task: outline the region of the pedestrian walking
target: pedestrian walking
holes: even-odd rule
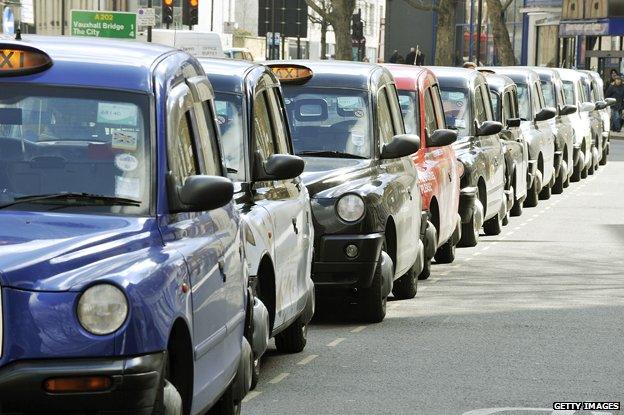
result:
[[[405,64],[410,65],[414,65],[415,63],[417,54],[416,53],[416,49],[413,47],[411,47],[409,52],[406,55],[405,60]]]
[[[389,59],[389,63],[398,63],[399,58],[403,59],[403,57],[399,54],[398,50],[394,50],[394,51],[390,58]]]
[[[620,76],[616,76],[614,79],[614,84],[610,85],[607,89],[605,96],[608,98],[613,98],[617,101],[611,108],[611,130],[613,131],[620,132],[622,127],[622,111],[624,108],[624,85]]]

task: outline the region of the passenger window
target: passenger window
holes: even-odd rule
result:
[[[404,133],[404,123],[401,110],[399,104],[397,91],[394,85],[390,84],[391,85],[387,85],[387,92],[390,105],[390,108],[392,112],[392,117],[394,125],[394,130],[396,134]]]
[[[201,157],[204,168],[202,173],[207,175],[218,176],[222,175],[221,166],[216,136],[212,120],[214,119],[211,108],[210,101],[194,104],[194,109],[196,117],[199,138],[198,142],[200,146],[199,153]]]
[[[266,91],[271,111],[271,116],[273,123],[273,130],[276,132],[275,137],[275,144],[277,152],[281,154],[290,154],[290,149],[288,143],[287,121],[285,119],[283,115],[284,113],[281,105],[280,104],[278,92],[276,88],[271,88]]]
[[[480,124],[488,120],[487,112],[485,106],[485,102],[483,98],[482,91],[480,87],[475,89],[475,101],[476,111],[475,115],[478,122]]]
[[[198,166],[193,131],[191,127],[192,123],[190,110],[182,116],[179,124],[177,136],[173,137],[168,144],[168,157],[169,169],[175,177],[176,184],[180,186],[184,184],[185,180],[190,176],[197,175],[199,170]]]
[[[491,91],[490,96],[493,106],[494,119],[497,121],[503,121],[500,117],[502,113],[503,109],[499,108],[501,107],[501,98],[499,94]]]
[[[437,122],[437,129],[441,129],[445,128],[445,118],[440,91],[438,85],[434,85],[431,89],[431,92],[434,104],[436,114]]]
[[[425,127],[428,134],[432,134],[437,128],[437,121],[433,101],[431,94],[431,90],[429,87],[425,92],[424,102],[425,106]]]
[[[385,87],[378,92],[377,109],[377,116],[379,131],[380,146],[389,143],[392,139],[394,135],[393,123],[388,101],[387,93]]]
[[[509,119],[514,118],[513,103],[512,93],[510,92],[506,92],[504,98],[505,102],[503,107],[504,111],[504,119],[505,121]]]
[[[260,93],[255,97],[254,102],[253,116],[254,124],[255,151],[259,151],[261,158],[265,161],[276,152],[273,142],[271,123],[266,98],[264,93]]]

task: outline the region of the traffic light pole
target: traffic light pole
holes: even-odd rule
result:
[[[147,29],[147,42],[152,42],[152,26],[148,26]],[[148,8],[152,8],[153,6],[153,0],[148,0]]]

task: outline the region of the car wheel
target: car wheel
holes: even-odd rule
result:
[[[550,183],[543,188],[539,194],[539,199],[542,200],[547,200],[551,198],[552,190]]]
[[[599,165],[603,166],[607,164],[607,156],[608,152],[604,149],[603,148],[602,154],[602,158],[600,160]]]
[[[429,259],[424,261],[423,268],[419,275],[418,276],[418,280],[425,280],[429,278],[431,274],[431,259]]]
[[[434,256],[437,263],[442,264],[448,264],[454,262],[455,256],[456,247],[450,239],[446,243],[439,247]]]
[[[255,389],[258,383],[260,374],[260,358],[257,358],[254,353],[253,357],[252,368],[252,374],[251,385],[250,390],[251,390]]]
[[[592,162],[588,168],[587,170],[587,174],[589,175],[593,175],[595,172],[596,168],[593,160]]]
[[[581,179],[584,179],[588,177],[588,174],[589,166],[586,167],[585,166],[581,172]]]
[[[502,230],[502,221],[500,218],[500,213],[497,213],[495,216],[485,222],[483,226],[484,231],[486,235],[490,236],[499,235]]]
[[[578,182],[581,180],[582,170],[583,168],[580,162],[574,166],[573,173],[570,179],[571,182]]]
[[[162,385],[157,397],[152,414],[153,415],[182,415],[183,411],[182,402],[182,398],[176,387],[163,377]]]
[[[376,269],[371,286],[371,287],[362,290],[359,304],[362,321],[371,323],[377,323],[383,321],[386,315],[387,297],[382,295],[383,278],[381,266],[381,260]]]
[[[521,202],[518,198],[514,203],[511,210],[510,211],[510,215],[513,217],[521,216],[523,211],[523,202]]]
[[[541,172],[537,169],[536,174],[533,180],[533,183],[531,187],[528,191],[527,196],[524,202],[524,207],[531,208],[537,206],[539,201],[539,193],[541,189],[542,183],[542,179]]]
[[[552,188],[552,193],[555,194],[559,194],[563,193],[565,181],[566,179],[564,176],[564,169],[560,169],[560,173],[559,174],[556,178],[555,182]]]
[[[282,353],[299,353],[305,348],[307,341],[307,324],[303,322],[302,318],[300,316],[296,321],[283,331],[276,336],[275,337],[275,344],[278,351]]]
[[[233,389],[233,385],[230,385],[225,393],[209,411],[208,414],[211,415],[240,415],[241,411],[241,402],[235,402],[234,398]]]

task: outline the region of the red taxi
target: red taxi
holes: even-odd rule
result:
[[[429,275],[429,269],[432,257],[439,263],[452,263],[455,256],[455,248],[461,237],[461,220],[458,213],[460,189],[461,166],[457,161],[452,145],[457,139],[456,131],[446,129],[444,112],[437,79],[431,71],[420,67],[404,65],[386,65],[395,79],[407,133],[420,135],[421,141],[420,150],[412,156],[418,171],[420,192],[422,197],[423,209],[428,211],[432,228],[425,240],[425,267],[419,279],[426,279]]]

